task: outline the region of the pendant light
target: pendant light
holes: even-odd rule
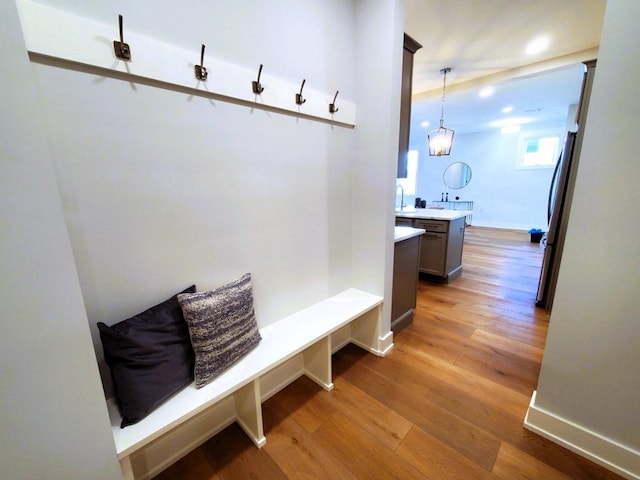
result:
[[[429,156],[441,156],[450,154],[454,134],[454,130],[444,127],[443,123],[444,111],[444,104],[446,84],[446,76],[452,69],[447,67],[440,70],[440,72],[444,75],[442,99],[440,124],[439,128],[434,129],[428,132],[428,136]]]

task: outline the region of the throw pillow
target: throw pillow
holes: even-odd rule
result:
[[[251,276],[248,272],[238,279],[212,291],[178,295],[178,300],[182,308],[188,327],[195,356],[195,382],[197,389],[205,386],[232,364],[254,348],[261,340],[254,311]]]
[[[101,322],[97,323],[104,351],[105,359],[110,369],[122,417],[121,428],[137,423],[170,396],[193,381],[194,352],[191,346],[188,329],[176,294],[169,299],[130,318],[110,326]],[[193,293],[196,289],[194,285],[179,293]]]

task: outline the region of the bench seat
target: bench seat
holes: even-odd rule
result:
[[[297,355],[302,355],[302,373],[306,375],[327,390],[333,389],[331,373],[331,355],[336,346],[331,346],[331,335],[348,326],[347,341],[379,355],[385,354],[379,348],[379,324],[382,298],[356,289],[348,289],[341,293],[295,313],[260,329],[262,339],[258,346],[220,375],[211,383],[197,390],[193,383],[174,395],[137,424],[120,429],[121,418],[115,399],[111,399],[107,402],[117,454],[126,478],[143,477],[131,465],[131,457],[174,429],[222,401],[232,397],[235,410],[234,418],[257,446],[261,447],[266,441],[263,432],[262,422],[260,380],[264,376]]]

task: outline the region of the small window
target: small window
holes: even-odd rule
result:
[[[397,179],[397,185],[402,185],[405,197],[411,195],[415,195],[417,174],[418,162],[418,150],[409,150],[408,154],[407,163],[407,178],[401,178]]]
[[[520,160],[520,168],[553,167],[558,159],[560,139],[558,136],[537,136],[535,137],[528,137],[523,139],[523,143],[522,154]]]

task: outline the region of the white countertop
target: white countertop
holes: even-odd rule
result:
[[[424,229],[416,228],[405,226],[394,226],[394,239],[395,243],[420,235],[427,231]]]
[[[395,211],[395,217],[415,218],[437,220],[454,220],[471,214],[474,212],[463,210],[450,210],[446,209],[422,208],[406,207],[401,211]]]

